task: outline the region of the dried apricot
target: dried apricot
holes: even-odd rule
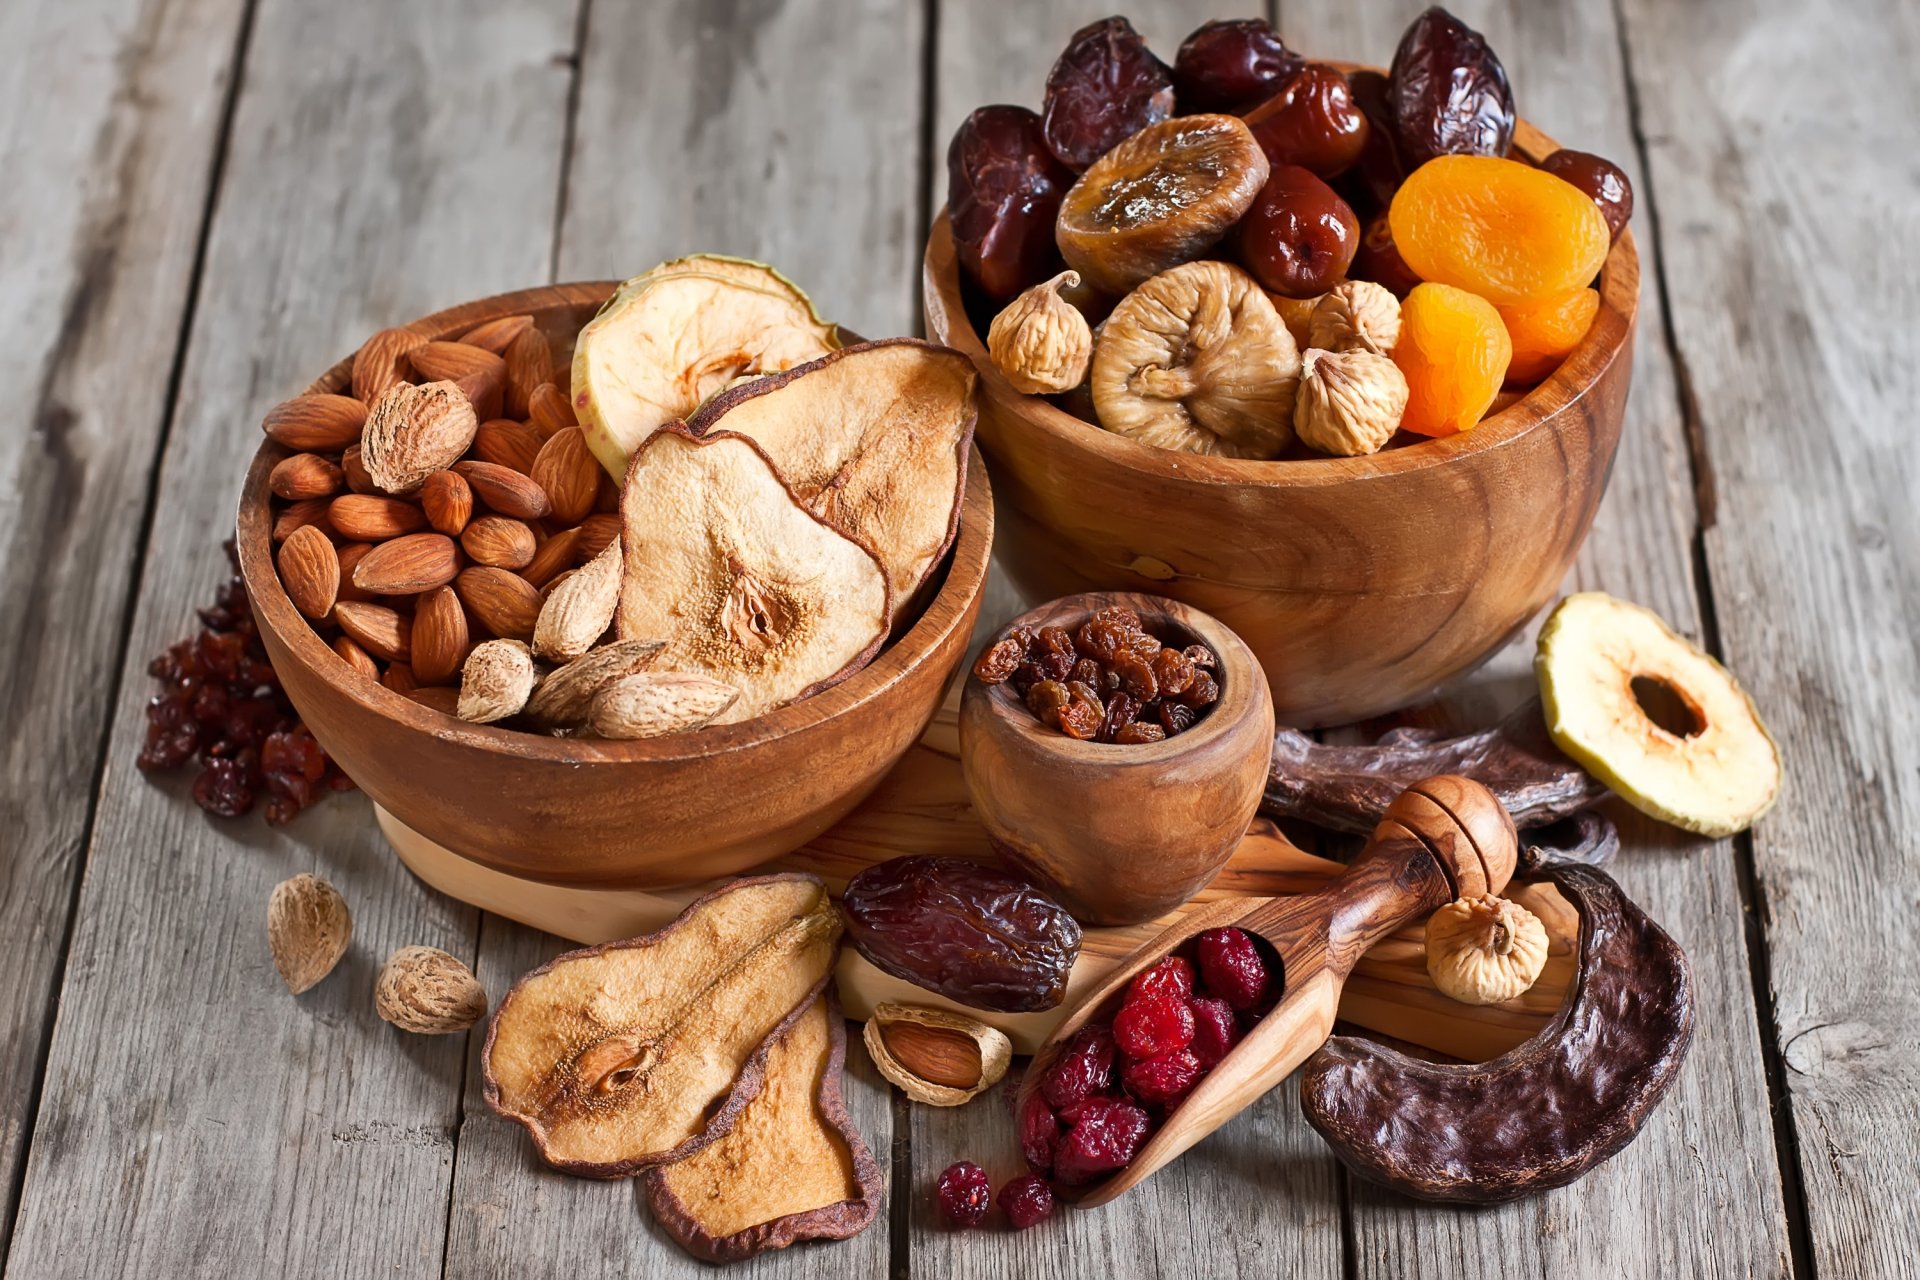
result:
[[[1605,218],[1585,192],[1562,179],[1519,162],[1490,156],[1442,155],[1410,173],[1394,197],[1388,214],[1392,239],[1408,266],[1423,280],[1462,288],[1500,306],[1543,301],[1589,284],[1603,264],[1612,238]]]
[[[1497,308],[1511,341],[1512,357],[1507,373],[1509,383],[1534,384],[1548,376],[1585,336],[1599,309],[1599,295],[1593,288],[1582,288],[1537,303]]]
[[[1502,386],[1512,353],[1511,343],[1499,313],[1487,300],[1446,284],[1423,283],[1410,292],[1401,309],[1401,334],[1392,354],[1409,386],[1409,400],[1400,425],[1405,430],[1428,436],[1445,436],[1468,430],[1480,420]]]

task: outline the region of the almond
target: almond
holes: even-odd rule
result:
[[[451,539],[440,533],[425,532],[399,537],[376,546],[362,557],[353,572],[352,582],[361,589],[379,595],[412,595],[446,585],[452,581],[458,569],[455,545]]]
[[[454,581],[455,590],[476,621],[494,636],[523,641],[530,640],[536,625],[540,606],[539,593],[529,582],[508,570],[479,565],[461,571]]]
[[[949,1010],[882,1002],[876,1005],[864,1029],[864,1041],[879,1073],[914,1101],[937,1106],[958,1106],[972,1099],[1002,1080],[1012,1058],[1012,1044],[1003,1032],[975,1018]]]
[[[505,412],[509,417],[523,419],[529,416],[531,397],[537,387],[552,382],[554,362],[552,352],[545,334],[534,328],[528,328],[513,339],[504,351],[505,375]]]
[[[405,328],[393,328],[380,331],[368,339],[357,352],[353,362],[351,381],[353,395],[365,405],[372,406],[395,384],[409,381],[411,369],[408,359],[410,353],[427,342],[426,336]]]
[[[440,532],[452,537],[458,537],[470,521],[473,507],[473,495],[465,479],[452,471],[441,470],[428,477],[417,495],[430,525]]]
[[[468,399],[473,406],[477,416],[482,421],[500,418],[504,402],[504,375],[498,371],[485,370],[457,380],[455,384]]]
[[[458,691],[452,686],[421,686],[410,691],[403,696],[418,704],[451,717],[456,715],[458,699]]]
[[[404,695],[410,693],[419,686],[414,676],[410,665],[404,662],[395,662],[390,664],[381,677],[381,684],[390,691]]]
[[[439,684],[448,681],[460,670],[469,649],[469,633],[464,609],[452,587],[443,586],[426,591],[416,604],[411,639],[413,673],[418,681],[429,684]]]
[[[276,496],[292,501],[331,496],[341,487],[343,480],[342,467],[314,453],[299,453],[284,459],[273,468],[269,478],[269,488]]]
[[[536,540],[533,530],[524,522],[503,516],[487,515],[471,521],[461,536],[460,542],[467,555],[477,564],[514,570],[523,569],[533,558],[536,551]]]
[[[288,596],[303,615],[314,620],[324,619],[334,606],[340,582],[340,562],[333,544],[317,526],[307,525],[294,531],[281,546],[277,561],[280,577]]]
[[[620,492],[618,483],[609,475],[603,473],[599,485],[594,509],[596,513],[617,514],[619,510]]]
[[[617,541],[609,544],[595,559],[554,587],[546,596],[539,613],[533,640],[534,653],[550,662],[565,663],[585,655],[610,625],[618,602],[622,579],[622,545]]]
[[[429,475],[454,463],[466,452],[477,430],[478,418],[468,397],[451,382],[437,381],[418,386],[397,383],[382,396],[369,414],[362,440],[361,461],[378,489],[389,494],[407,494],[416,491]]]
[[[367,416],[367,406],[360,401],[346,396],[329,394],[310,394],[293,397],[269,410],[262,422],[263,431],[277,443],[290,450],[328,452],[344,449],[359,439]]]
[[[525,644],[513,639],[496,639],[477,645],[464,663],[457,707],[458,718],[477,723],[489,723],[518,714],[526,705],[535,688],[537,677],[529,649]]]
[[[588,447],[583,430],[575,426],[564,428],[552,435],[540,449],[529,470],[530,477],[548,494],[554,518],[563,525],[576,525],[592,513],[604,471]]]
[[[410,656],[410,619],[391,608],[373,603],[343,601],[336,604],[334,610],[335,620],[347,636],[373,656],[384,661],[406,661]]]
[[[273,532],[274,541],[284,541],[301,527],[316,526],[324,533],[331,528],[330,519],[331,500],[324,498],[314,498],[291,503],[280,511],[276,517]]]
[[[426,526],[427,520],[421,508],[399,499],[375,495],[346,494],[329,500],[318,500],[326,505],[326,518],[341,536],[357,541],[379,542],[417,532]]]
[[[577,425],[577,419],[568,398],[555,384],[548,382],[536,388],[529,398],[530,425],[545,439],[565,427]]]
[[[503,381],[507,372],[502,356],[482,347],[459,342],[428,341],[409,353],[412,366],[427,381],[457,381],[478,374],[492,374]]]
[[[372,548],[372,544],[361,542],[351,542],[339,546],[338,553],[341,579],[336,600],[367,601],[373,599],[370,594],[353,585],[352,574],[358,563]]]
[[[648,668],[664,648],[663,641],[638,639],[619,641],[591,650],[588,654],[549,673],[527,703],[526,712],[541,727],[550,729],[573,728],[586,722],[593,698],[605,685]]]
[[[592,698],[587,725],[596,736],[613,739],[636,739],[701,728],[739,699],[738,688],[692,673],[643,671],[622,677],[603,686]]]
[[[597,513],[584,520],[579,526],[579,540],[575,549],[575,562],[584,563],[594,558],[609,544],[619,540],[621,529],[621,522],[617,514]]]
[[[380,674],[378,664],[357,642],[342,634],[333,640],[332,647],[335,653],[355,671],[371,680],[378,680]]]
[[[569,529],[553,535],[539,543],[532,559],[519,573],[537,588],[544,588],[563,570],[573,566],[575,549],[580,535],[578,529]]]
[[[365,495],[374,494],[378,491],[366,469],[362,460],[362,447],[356,443],[344,451],[341,460],[341,466],[347,487],[351,492]]]
[[[548,515],[552,505],[545,491],[529,477],[501,465],[479,461],[456,462],[452,468],[467,480],[476,498],[497,513],[522,519],[536,519]]]
[[[533,317],[529,315],[513,315],[486,321],[460,336],[459,343],[482,348],[495,354],[504,354],[508,344],[521,333],[533,327]]]
[[[494,419],[480,424],[472,446],[472,455],[476,459],[502,466],[523,474],[530,474],[543,442],[532,428],[510,419]]]

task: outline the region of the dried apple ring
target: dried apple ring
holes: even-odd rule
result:
[[[1560,178],[1517,161],[1490,156],[1446,155],[1431,160],[1409,175],[1394,196],[1388,215],[1392,239],[1404,261],[1422,280],[1455,286],[1502,306],[1544,301],[1586,285],[1599,273],[1612,241],[1604,215],[1583,191]]]

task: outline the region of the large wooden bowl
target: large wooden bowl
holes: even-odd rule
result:
[[[504,873],[552,882],[644,888],[671,886],[744,871],[794,849],[827,829],[864,798],[926,729],[966,653],[990,559],[994,515],[987,479],[977,453],[971,459],[958,533],[936,592],[917,619],[861,672],[831,689],[747,722],[651,740],[620,742],[557,739],[460,721],[415,703],[355,672],[318,636],[285,595],[273,563],[268,473],[286,452],[268,441],[257,451],[240,498],[237,536],[240,565],[272,664],[309,729],[356,783],[407,826],[459,854]],[[469,303],[412,323],[411,328],[449,338],[491,318],[531,313],[563,361],[575,334],[613,289],[612,282],[538,288]],[[350,383],[350,362],[342,360],[308,389],[317,392],[343,391]]]
[[[1095,590],[1169,595],[1214,615],[1247,641],[1266,671],[1280,722],[1304,726],[1349,722],[1414,702],[1475,667],[1513,638],[1554,595],[1587,533],[1606,486],[1620,434],[1631,369],[1640,277],[1631,232],[1614,245],[1600,277],[1601,310],[1585,339],[1556,372],[1521,400],[1464,433],[1363,457],[1264,462],[1201,456],[1149,447],[1090,425],[1041,398],[1019,394],[995,370],[965,309],[948,217],[940,213],[925,253],[925,305],[928,335],[975,358],[984,388],[978,435],[997,489],[1000,560],[1029,601]],[[1558,148],[1553,141],[1521,121],[1515,148],[1536,159]]]

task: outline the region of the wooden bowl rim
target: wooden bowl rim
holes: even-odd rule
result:
[[[1544,425],[1583,398],[1618,357],[1630,338],[1637,318],[1639,262],[1631,228],[1624,229],[1604,260],[1598,287],[1602,304],[1586,336],[1551,375],[1510,405],[1466,431],[1354,458],[1332,456],[1283,460],[1234,459],[1149,446],[1081,420],[1043,398],[1019,393],[995,369],[964,307],[948,211],[943,203],[931,228],[923,262],[930,311],[936,304],[950,321],[944,341],[973,358],[991,395],[1018,408],[1028,427],[1064,448],[1087,450],[1112,464],[1152,478],[1196,483],[1290,487],[1323,487],[1387,477],[1443,465],[1503,446]],[[1523,119],[1516,119],[1514,148],[1534,163],[1561,147],[1556,141]],[[1367,69],[1358,64],[1333,62],[1344,71]]]
[[[1006,682],[988,686],[967,672],[967,691],[979,690],[988,712],[988,733],[1010,733],[1026,750],[1074,766],[1086,765],[1108,768],[1158,767],[1174,756],[1206,749],[1231,734],[1251,717],[1259,716],[1268,691],[1265,673],[1250,647],[1232,629],[1209,613],[1173,599],[1148,593],[1095,591],[1062,596],[1030,609],[996,628],[995,639],[1021,624],[1062,625],[1056,620],[1064,613],[1078,617],[1074,627],[1100,605],[1121,604],[1134,609],[1148,625],[1157,619],[1189,630],[1214,650],[1221,666],[1221,697],[1188,731],[1155,742],[1139,744],[1102,743],[1077,739],[1043,726]]]
[[[274,564],[269,476],[273,466],[291,452],[263,437],[243,482],[235,525],[239,569],[256,611],[286,644],[294,659],[322,677],[333,692],[400,728],[496,755],[571,765],[603,765],[645,762],[697,762],[813,729],[887,691],[917,669],[965,617],[970,601],[982,590],[991,556],[993,517],[990,483],[977,445],[970,449],[966,483],[955,537],[945,556],[947,576],[909,631],[886,644],[873,661],[840,684],[747,721],[651,739],[621,741],[549,737],[528,732],[466,722],[414,702],[354,669],[327,644],[286,594]],[[507,292],[447,308],[402,326],[440,338],[456,336],[491,318],[598,305],[618,287],[619,281],[565,283]],[[306,388],[306,393],[339,392],[350,383],[352,358],[348,355]]]

